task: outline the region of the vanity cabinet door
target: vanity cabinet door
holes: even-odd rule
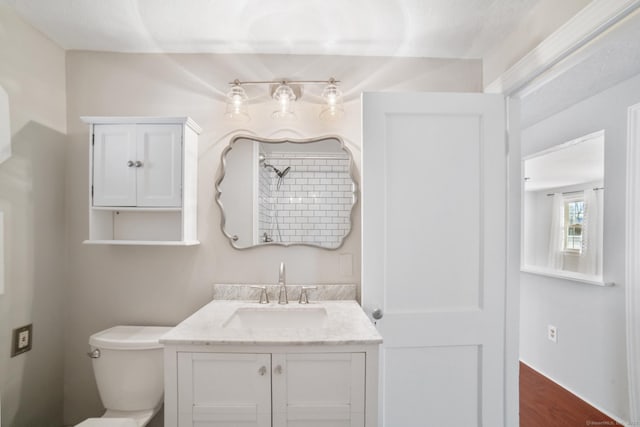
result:
[[[178,426],[217,427],[271,427],[271,354],[207,353],[178,353]]]
[[[365,427],[365,353],[301,353],[299,354],[272,354],[273,412],[273,427]]]

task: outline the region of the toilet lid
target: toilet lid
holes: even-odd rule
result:
[[[133,419],[129,418],[89,418],[74,427],[138,427],[137,423]]]
[[[89,340],[89,344],[94,347],[102,349],[121,350],[134,350],[157,349],[163,348],[163,344],[158,341],[161,337],[172,329],[171,327],[147,326],[116,326],[109,329],[101,331],[90,336]]]

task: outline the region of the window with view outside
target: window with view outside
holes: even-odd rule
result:
[[[584,216],[584,200],[574,200],[565,203],[565,251],[575,251],[580,252],[582,249],[582,238],[583,234],[582,232]]]

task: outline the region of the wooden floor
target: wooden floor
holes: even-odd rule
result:
[[[593,426],[617,426],[621,425],[546,377],[524,364],[520,362],[520,427],[570,427]]]

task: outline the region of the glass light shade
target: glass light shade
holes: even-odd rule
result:
[[[272,117],[279,119],[295,118],[294,108],[293,104],[297,98],[291,87],[283,83],[276,88],[273,93],[273,98],[276,102],[276,110],[272,113]]]
[[[327,121],[339,119],[344,115],[344,110],[342,93],[334,83],[331,83],[326,86],[322,93],[322,97],[325,101],[320,112],[320,118]]]
[[[225,114],[225,117],[232,119],[243,121],[246,121],[250,119],[247,106],[248,104],[248,98],[243,88],[239,85],[233,85],[226,96],[227,98]]]

